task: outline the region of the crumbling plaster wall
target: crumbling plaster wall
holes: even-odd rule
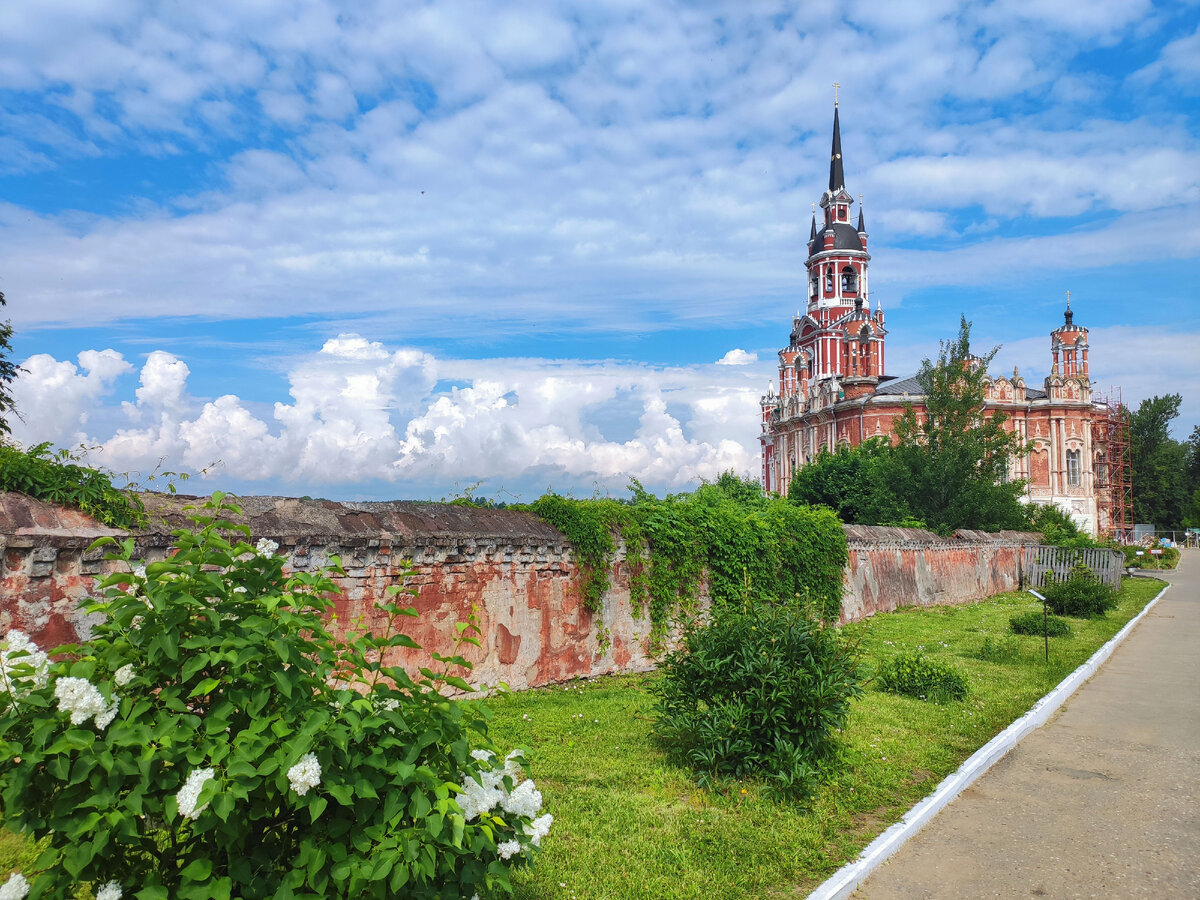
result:
[[[615,554],[602,612],[594,616],[580,604],[579,574],[562,533],[524,512],[416,502],[339,503],[276,497],[245,497],[238,500],[253,535],[277,540],[291,570],[309,570],[339,555],[346,572],[336,606],[341,628],[360,620],[370,627],[382,624],[374,604],[410,570],[405,583],[419,592],[411,601],[421,616],[404,622],[405,630],[428,651],[449,652],[457,623],[476,613],[482,633],[480,648],[465,648],[475,667],[470,680],[488,685],[503,681],[515,689],[616,672],[646,671],[654,666],[648,617],[630,603],[629,570],[622,551]],[[14,494],[0,494],[0,631],[20,627],[46,648],[87,638],[93,623],[78,607],[94,591],[96,579],[117,565],[86,549],[100,535],[126,536],[101,526],[82,514]],[[966,602],[1016,588],[1020,577],[1021,546],[1036,539],[1035,535],[962,533],[949,541],[920,530],[847,527],[850,553],[842,620],[850,621],[903,605]],[[170,530],[184,522],[183,506],[197,498],[145,495],[153,526],[133,534],[137,558],[161,559],[170,543]],[[402,661],[411,668],[428,661],[424,652],[408,651]]]

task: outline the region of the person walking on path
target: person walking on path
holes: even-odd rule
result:
[[[1200,551],[1184,551],[1177,570],[1154,573],[1172,586],[1110,658],[1050,722],[1033,733],[963,793],[863,883],[853,896],[859,900],[1010,897],[1200,898]]]

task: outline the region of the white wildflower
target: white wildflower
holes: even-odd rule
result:
[[[133,664],[125,664],[116,670],[113,676],[113,682],[118,687],[125,687],[132,681],[135,676],[135,670]]]
[[[140,615],[135,615],[132,619],[130,625],[131,629],[135,631],[139,630],[144,622],[144,617]]]
[[[237,594],[246,594],[247,590],[245,586],[241,585],[237,585],[232,589],[232,593]]]
[[[506,860],[521,852],[521,848],[519,842],[515,840],[508,840],[499,844],[497,849],[500,857]]]
[[[205,768],[192,771],[176,796],[179,813],[183,816],[190,819],[196,819],[208,804],[197,807],[197,802],[202,789],[206,783],[214,778],[215,772],[213,768]]]
[[[261,538],[256,542],[255,552],[259,555],[265,557],[270,557],[275,554],[279,547],[277,542],[265,538]]]
[[[532,780],[526,780],[519,785],[509,794],[500,800],[504,810],[511,814],[525,816],[532,819],[537,815],[542,805],[542,795],[536,788]]]
[[[133,573],[137,578],[146,579],[146,565],[139,565],[134,569]]]
[[[95,896],[95,900],[121,900],[123,892],[118,882],[114,881],[110,881],[101,887],[97,892]]]
[[[80,725],[90,718],[104,716],[110,706],[99,690],[86,679],[77,677],[63,677],[55,681],[55,694],[60,712],[69,712],[71,725]]]
[[[302,797],[311,789],[317,787],[321,784],[321,767],[316,755],[310,752],[306,754],[286,772],[292,790]]]
[[[48,656],[22,631],[14,629],[8,631],[5,638],[6,648],[0,652],[0,688],[9,692],[18,697],[23,696],[33,689],[45,687],[48,682],[50,661]],[[15,667],[29,667],[20,672],[14,671]]]
[[[535,819],[534,819],[526,829],[526,833],[531,836],[531,841],[534,846],[540,846],[540,842],[548,833],[553,822],[553,816],[550,814],[545,814]]]
[[[13,871],[9,878],[0,888],[0,900],[23,900],[29,892],[30,887],[24,876],[19,872]]]
[[[485,762],[494,758],[494,755],[492,751],[484,749],[478,749],[471,751],[470,756],[477,761]]]

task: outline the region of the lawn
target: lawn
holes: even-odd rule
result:
[[[846,627],[861,639],[865,672],[901,649],[919,647],[952,660],[967,676],[971,691],[966,700],[941,706],[868,689],[855,704],[841,740],[840,756],[817,795],[806,806],[775,801],[756,782],[736,783],[713,789],[698,788],[690,772],[673,765],[651,734],[655,704],[648,690],[654,675],[611,677],[494,698],[493,734],[501,746],[526,746],[532,758],[536,778],[556,823],[534,868],[517,876],[519,900],[650,898],[751,898],[801,896],[850,859],[983,744],[1044,695],[1133,617],[1163,586],[1156,579],[1126,579],[1118,609],[1099,620],[1069,619],[1072,637],[1051,639],[1049,665],[1044,661],[1042,638],[1009,636],[1007,624],[1011,615],[1040,607],[1026,595],[1005,595],[967,606],[905,609]]]
[[[651,735],[654,713],[652,675],[603,678],[492,698],[492,733],[501,747],[523,746],[530,752],[536,781],[556,822],[534,867],[516,875],[518,900],[616,900],[620,898],[756,898],[801,896],[855,855],[980,746],[1022,713],[1113,635],[1163,587],[1158,580],[1126,578],[1118,609],[1099,620],[1069,619],[1073,636],[1051,639],[1050,664],[1043,662],[1041,637],[1009,637],[1006,623],[1013,614],[1039,608],[1027,595],[1005,595],[973,605],[900,610],[845,627],[861,644],[864,674],[870,675],[879,661],[908,647],[947,657],[967,675],[971,691],[966,700],[942,706],[881,693],[869,686],[853,708],[834,761],[818,794],[803,804],[776,801],[754,781],[700,789],[689,771],[675,765]],[[25,839],[0,830],[0,882],[11,869],[27,869],[36,854]]]

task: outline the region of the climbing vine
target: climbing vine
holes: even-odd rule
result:
[[[601,609],[618,540],[624,543],[631,574],[631,600],[648,611],[654,639],[661,639],[675,614],[692,608],[705,581],[714,606],[743,598],[748,588],[766,600],[784,604],[812,602],[828,620],[836,619],[840,611],[843,572],[847,559],[846,541],[839,519],[828,509],[797,506],[748,488],[755,487],[728,475],[691,493],[655,497],[633,481],[633,497],[628,503],[609,499],[578,500],[550,494],[532,503],[529,509],[564,533],[571,543],[582,576],[581,589],[584,605],[595,613]]]

